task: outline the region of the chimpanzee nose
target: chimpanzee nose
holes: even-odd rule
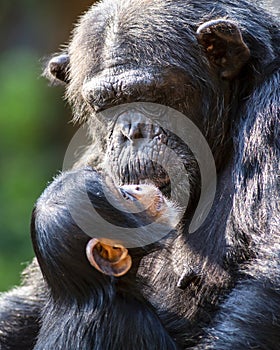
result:
[[[133,142],[134,140],[141,139],[152,139],[161,134],[162,132],[161,128],[152,121],[152,120],[145,116],[140,112],[132,109],[131,111],[123,113],[118,119],[116,123],[115,130],[117,132],[124,142],[129,141]]]
[[[133,121],[129,124],[123,124],[120,131],[123,135],[125,137],[130,140],[132,140],[144,138],[151,138],[153,137],[152,132],[152,125],[150,124],[139,123],[138,121]]]

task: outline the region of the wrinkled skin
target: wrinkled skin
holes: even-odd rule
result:
[[[44,74],[55,82],[63,82],[66,87],[66,95],[73,108],[74,119],[88,124],[92,143],[76,166],[78,169],[88,164],[109,175],[117,185],[152,182],[166,195],[170,193],[168,173],[156,162],[146,161],[164,152],[164,145],[172,149],[183,162],[188,175],[189,189],[179,183],[175,190],[181,193],[190,193],[189,205],[176,235],[168,244],[143,256],[132,283],[137,283],[142,300],[128,287],[126,294],[136,311],[142,308],[143,315],[148,315],[152,308],[152,323],[159,332],[154,338],[148,331],[134,330],[137,349],[156,349],[159,343],[165,349],[278,349],[280,341],[279,202],[279,100],[280,75],[279,70],[280,32],[277,20],[250,1],[120,1],[105,0],[92,8],[81,18],[67,50],[51,59]],[[64,338],[53,343],[48,334],[48,326],[54,320],[59,324],[66,324],[62,314],[56,311],[59,307],[52,299],[44,309],[45,296],[40,294],[34,310],[33,306],[35,290],[44,283],[37,275],[23,302],[17,295],[24,287],[3,295],[0,304],[0,343],[4,349],[33,349],[39,326],[33,315],[43,322],[36,349],[50,348],[55,344],[58,349],[83,349],[83,339],[75,337],[70,328],[57,331],[58,339],[64,331]],[[129,111],[126,115],[109,114],[112,118],[104,118],[102,113],[111,107],[134,102],[152,102],[174,108],[195,123],[207,140],[215,161],[217,174],[217,191],[211,210],[203,224],[192,234],[188,230],[200,193],[201,185],[200,172],[195,156],[187,145],[174,134],[156,125],[147,125],[145,109]],[[125,332],[110,323],[110,331],[119,341],[114,345],[104,337],[94,343],[94,349],[127,349]],[[115,287],[106,281],[104,289],[107,298]],[[15,316],[12,309],[15,300],[22,306]],[[46,289],[51,296],[54,286],[48,281]],[[89,311],[89,301],[82,300],[85,309]],[[92,319],[100,322],[98,311]],[[170,165],[176,169],[178,165],[176,160]],[[80,318],[83,327],[88,320]],[[106,333],[106,322],[101,325]],[[68,305],[74,301],[68,296]],[[160,337],[167,342],[158,343]],[[81,316],[76,309],[77,320]]]

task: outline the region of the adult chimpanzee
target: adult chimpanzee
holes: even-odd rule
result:
[[[120,313],[114,325],[108,313],[101,317],[97,305],[87,303],[88,311],[81,320],[84,332],[76,334],[76,329],[64,324],[65,343],[57,348],[72,349],[71,337],[76,338],[75,348],[82,349],[89,347],[82,339],[90,339],[86,333],[92,331],[93,349],[156,349],[188,348],[199,349],[279,349],[280,337],[279,202],[279,81],[280,28],[276,19],[262,8],[250,1],[240,0],[201,1],[197,0],[121,1],[105,0],[89,10],[80,20],[67,50],[51,59],[46,69],[46,75],[57,82],[62,80],[67,86],[67,96],[73,107],[75,120],[87,121],[92,139],[92,145],[81,159],[79,166],[89,164],[110,175],[115,182],[121,184],[144,182],[150,180],[167,195],[170,180],[163,169],[155,164],[142,162],[141,154],[152,155],[166,145],[182,159],[189,176],[190,191],[181,185],[180,192],[190,192],[190,200],[177,234],[168,245],[146,251],[137,270],[120,277],[107,277],[94,269],[98,284],[103,279],[113,278],[107,288],[113,288],[118,278],[131,294],[128,304],[131,308],[131,321],[140,314],[143,321],[143,329],[133,328],[135,344],[126,343],[128,336],[122,313],[127,316],[126,304],[116,305]],[[147,127],[145,120],[129,112],[125,121],[119,120],[106,121],[99,117],[100,112],[117,105],[138,101],[159,103],[180,111],[197,125],[208,142],[215,160],[217,172],[217,191],[211,211],[201,226],[194,232],[188,229],[200,192],[199,165],[189,147],[167,130]],[[0,342],[3,349],[32,349],[42,321],[37,348],[47,347],[48,326],[59,333],[64,318],[55,311],[56,304],[48,299],[49,287],[53,288],[51,276],[56,271],[42,271],[51,278],[42,279],[36,261],[27,272],[27,279],[22,287],[3,295],[0,306],[1,317]],[[116,340],[111,342],[85,326],[93,307],[97,308],[94,314],[103,331],[108,327],[108,338],[111,334]],[[60,295],[70,307],[75,301],[73,294]],[[134,294],[134,277],[130,279],[131,273],[136,273],[139,290]],[[75,288],[69,269],[63,272]],[[65,228],[69,227],[69,218],[65,217]],[[146,328],[152,325],[156,328],[154,332]],[[135,142],[144,135],[146,141]],[[81,294],[81,303],[88,296]],[[53,315],[52,324],[47,322]],[[82,256],[77,256],[78,265]]]

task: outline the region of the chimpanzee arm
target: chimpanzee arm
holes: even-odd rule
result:
[[[239,283],[229,296],[221,306],[220,310],[211,326],[208,328],[202,342],[193,349],[199,350],[206,349],[224,350],[259,349],[279,349],[280,339],[280,303],[279,305],[280,292],[271,283],[258,280],[249,280]]]
[[[33,349],[37,335],[39,331],[39,322],[42,305],[44,304],[45,294],[44,282],[36,260],[32,262],[23,273],[24,278],[23,285],[1,295],[0,302],[0,350],[26,350]]]

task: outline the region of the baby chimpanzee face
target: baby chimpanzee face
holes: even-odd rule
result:
[[[155,186],[151,184],[144,184],[140,185],[122,185],[119,189],[124,199],[126,200],[125,207],[132,212],[141,210],[154,220],[170,226],[170,229],[175,228],[175,226],[178,222],[179,210],[171,201],[164,197],[159,189]],[[130,269],[132,265],[132,260],[127,250],[123,245],[114,243],[114,241],[107,238],[93,238],[88,242],[86,252],[89,261],[91,265],[104,274],[119,277],[125,275]]]

